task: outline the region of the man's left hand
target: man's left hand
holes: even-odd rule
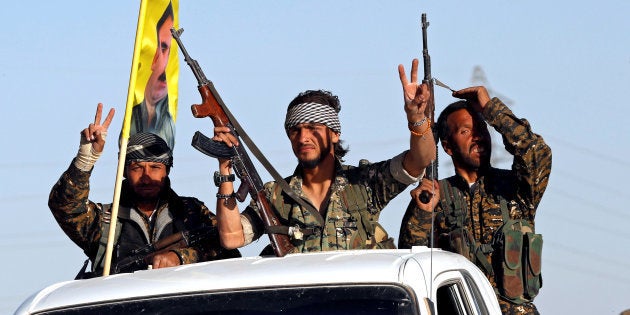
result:
[[[180,260],[177,254],[173,252],[170,251],[165,253],[155,255],[153,258],[152,263],[152,268],[155,269],[170,267],[176,266],[180,265]]]
[[[427,85],[418,83],[418,66],[419,62],[418,59],[413,59],[411,73],[411,82],[407,79],[403,64],[398,66],[399,74],[403,89],[404,94],[405,110],[408,117],[407,117],[410,122],[416,122],[422,120],[425,116],[425,110],[431,95]]]

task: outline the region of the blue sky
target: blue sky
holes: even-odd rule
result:
[[[282,126],[286,105],[298,92],[308,89],[328,89],[341,97],[342,138],[351,148],[346,161],[354,165],[363,157],[375,162],[392,157],[407,147],[408,137],[397,70],[399,62],[409,68],[412,58],[422,58],[420,15],[426,12],[430,23],[428,34],[433,76],[456,89],[480,83],[472,78],[475,67],[480,66],[491,90],[510,99],[514,114],[528,119],[535,132],[543,136],[553,150],[553,167],[550,184],[536,215],[536,231],[544,235],[543,268],[544,285],[536,302],[542,314],[616,314],[630,307],[629,217],[623,188],[630,172],[628,137],[628,98],[623,94],[630,84],[630,2],[624,0],[588,1],[387,1],[180,1],[180,26],[186,30],[182,37],[190,54],[198,61],[234,115],[282,175],[291,173],[296,164]],[[4,217],[0,222],[1,269],[0,313],[11,313],[30,294],[52,283],[73,279],[85,257],[56,224],[47,207],[47,193],[77,152],[80,131],[92,120],[97,102],[119,110],[110,128],[120,130],[127,90],[139,1],[100,2],[72,1],[41,2],[28,0],[5,3],[0,15],[5,23],[5,44],[0,47],[3,62],[0,72],[1,157],[0,162],[0,202]],[[195,130],[211,135],[211,120],[192,118],[188,105],[200,102],[195,80],[185,63],[180,68],[179,107],[174,167],[171,174],[174,188],[181,195],[195,196],[212,206],[216,189],[210,181],[217,164],[188,145]],[[116,167],[117,146],[110,140],[92,175],[91,200],[107,203],[112,198]],[[409,197],[405,191],[384,210],[380,220],[395,238]],[[453,100],[447,91],[436,87],[436,104],[438,111]],[[441,177],[454,173],[440,148]],[[245,255],[255,255],[267,242],[262,240],[242,250]],[[510,168],[510,161],[497,151],[498,166]],[[260,167],[263,180],[271,179]]]

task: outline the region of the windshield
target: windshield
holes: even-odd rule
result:
[[[258,315],[269,314],[385,314],[418,314],[416,299],[413,293],[401,286],[380,284],[376,285],[363,284],[359,285],[333,285],[313,287],[303,287],[271,288],[244,290],[225,292],[210,292],[145,298],[104,303],[67,308],[44,312],[39,314],[179,314],[254,314]]]

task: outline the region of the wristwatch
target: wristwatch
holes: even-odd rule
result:
[[[217,187],[219,187],[221,183],[230,181],[231,182],[235,181],[235,175],[233,174],[226,175],[222,175],[217,171],[215,171],[214,174],[214,182]]]

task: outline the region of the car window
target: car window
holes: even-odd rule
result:
[[[440,278],[448,279],[440,283],[436,292],[436,308],[438,314],[458,315],[469,314],[488,314],[488,310],[480,291],[477,285],[468,273],[457,271],[451,271],[440,275]]]
[[[209,292],[145,298],[78,306],[48,311],[40,314],[55,315],[66,314],[237,314],[241,315],[288,314],[372,314],[376,315],[385,314],[418,314],[416,297],[411,290],[399,285],[372,285],[362,284],[360,285],[330,285],[314,287],[301,286],[297,287],[253,289],[227,292]]]

